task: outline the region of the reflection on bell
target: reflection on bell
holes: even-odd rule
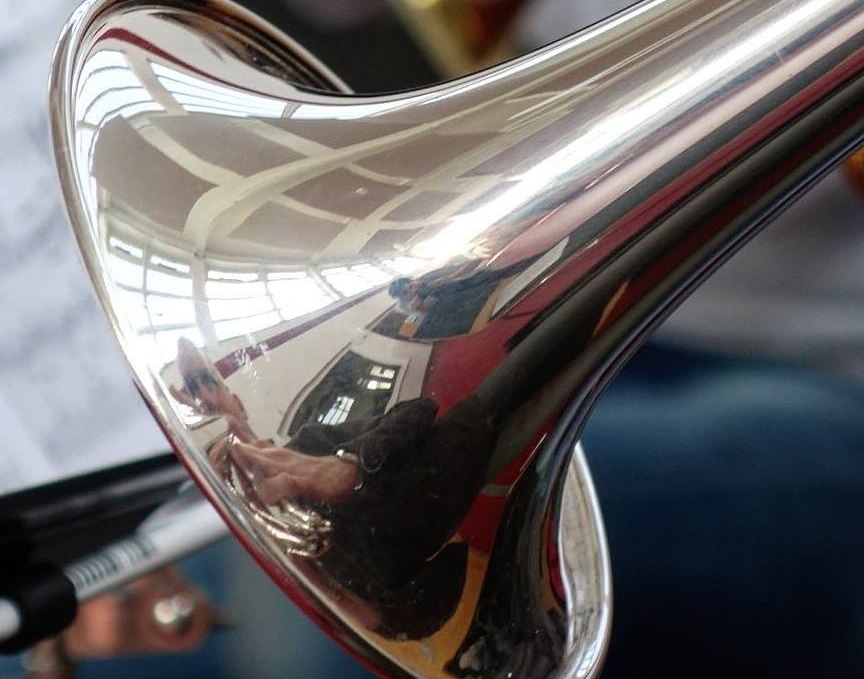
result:
[[[223,1],[136,6],[104,0],[83,5],[63,34],[51,85],[56,158],[71,220],[101,300],[147,398],[195,477],[275,580],[347,646],[390,675],[425,677],[590,677],[599,671],[611,621],[609,569],[599,511],[576,439],[589,407],[622,362],[677,301],[762,224],[861,141],[863,0],[781,0],[771,5],[740,0],[671,0],[641,4],[588,30],[513,62],[448,84],[408,93],[358,97],[291,40],[252,15]]]

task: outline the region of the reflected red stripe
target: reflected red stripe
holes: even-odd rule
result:
[[[265,340],[234,351],[215,362],[215,366],[220,375],[225,378],[237,371],[242,366],[260,357],[265,353],[308,331],[348,309],[368,299],[381,291],[383,287],[378,287],[343,303],[335,305],[305,322],[277,334]]]

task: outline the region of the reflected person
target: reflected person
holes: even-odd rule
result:
[[[483,485],[495,435],[478,400],[468,397],[438,418],[438,406],[430,399],[421,398],[399,403],[382,417],[333,425],[306,423],[285,447],[238,442],[231,447],[233,456],[255,480],[256,489],[265,502],[298,501],[308,504],[332,522],[331,549],[318,560],[327,574],[380,612],[377,631],[388,636],[425,637],[439,627],[454,609],[463,586],[467,547],[452,541],[460,524]]]
[[[241,468],[253,484],[255,497],[268,508],[291,502],[325,517],[332,529],[327,550],[314,563],[332,582],[344,586],[348,593],[373,609],[358,615],[370,627],[387,637],[422,638],[439,629],[456,607],[464,582],[468,547],[453,540],[459,526],[485,482],[495,434],[484,407],[476,397],[467,397],[439,416],[439,406],[428,397],[401,402],[382,416],[337,424],[305,423],[284,447],[253,436],[241,401],[212,373],[202,383],[203,370],[212,371],[198,350],[183,345],[178,363],[184,376],[184,388],[171,390],[181,402],[226,417],[232,437],[223,438],[209,452],[210,458],[223,475],[229,460]]]

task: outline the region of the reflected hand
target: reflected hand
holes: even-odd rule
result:
[[[342,501],[358,483],[360,471],[356,464],[335,456],[313,457],[290,449],[271,445],[265,446],[236,442],[232,448],[234,459],[250,474],[257,492],[263,501],[269,504],[276,504],[281,501],[304,500],[319,503],[332,503]]]

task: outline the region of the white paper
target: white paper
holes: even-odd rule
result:
[[[169,447],[133,386],[130,375],[94,297],[63,212],[50,149],[47,118],[47,81],[52,52],[63,23],[77,4],[76,0],[42,0],[32,3],[0,0],[0,282],[0,421],[4,445],[0,455],[0,493],[147,456]]]

